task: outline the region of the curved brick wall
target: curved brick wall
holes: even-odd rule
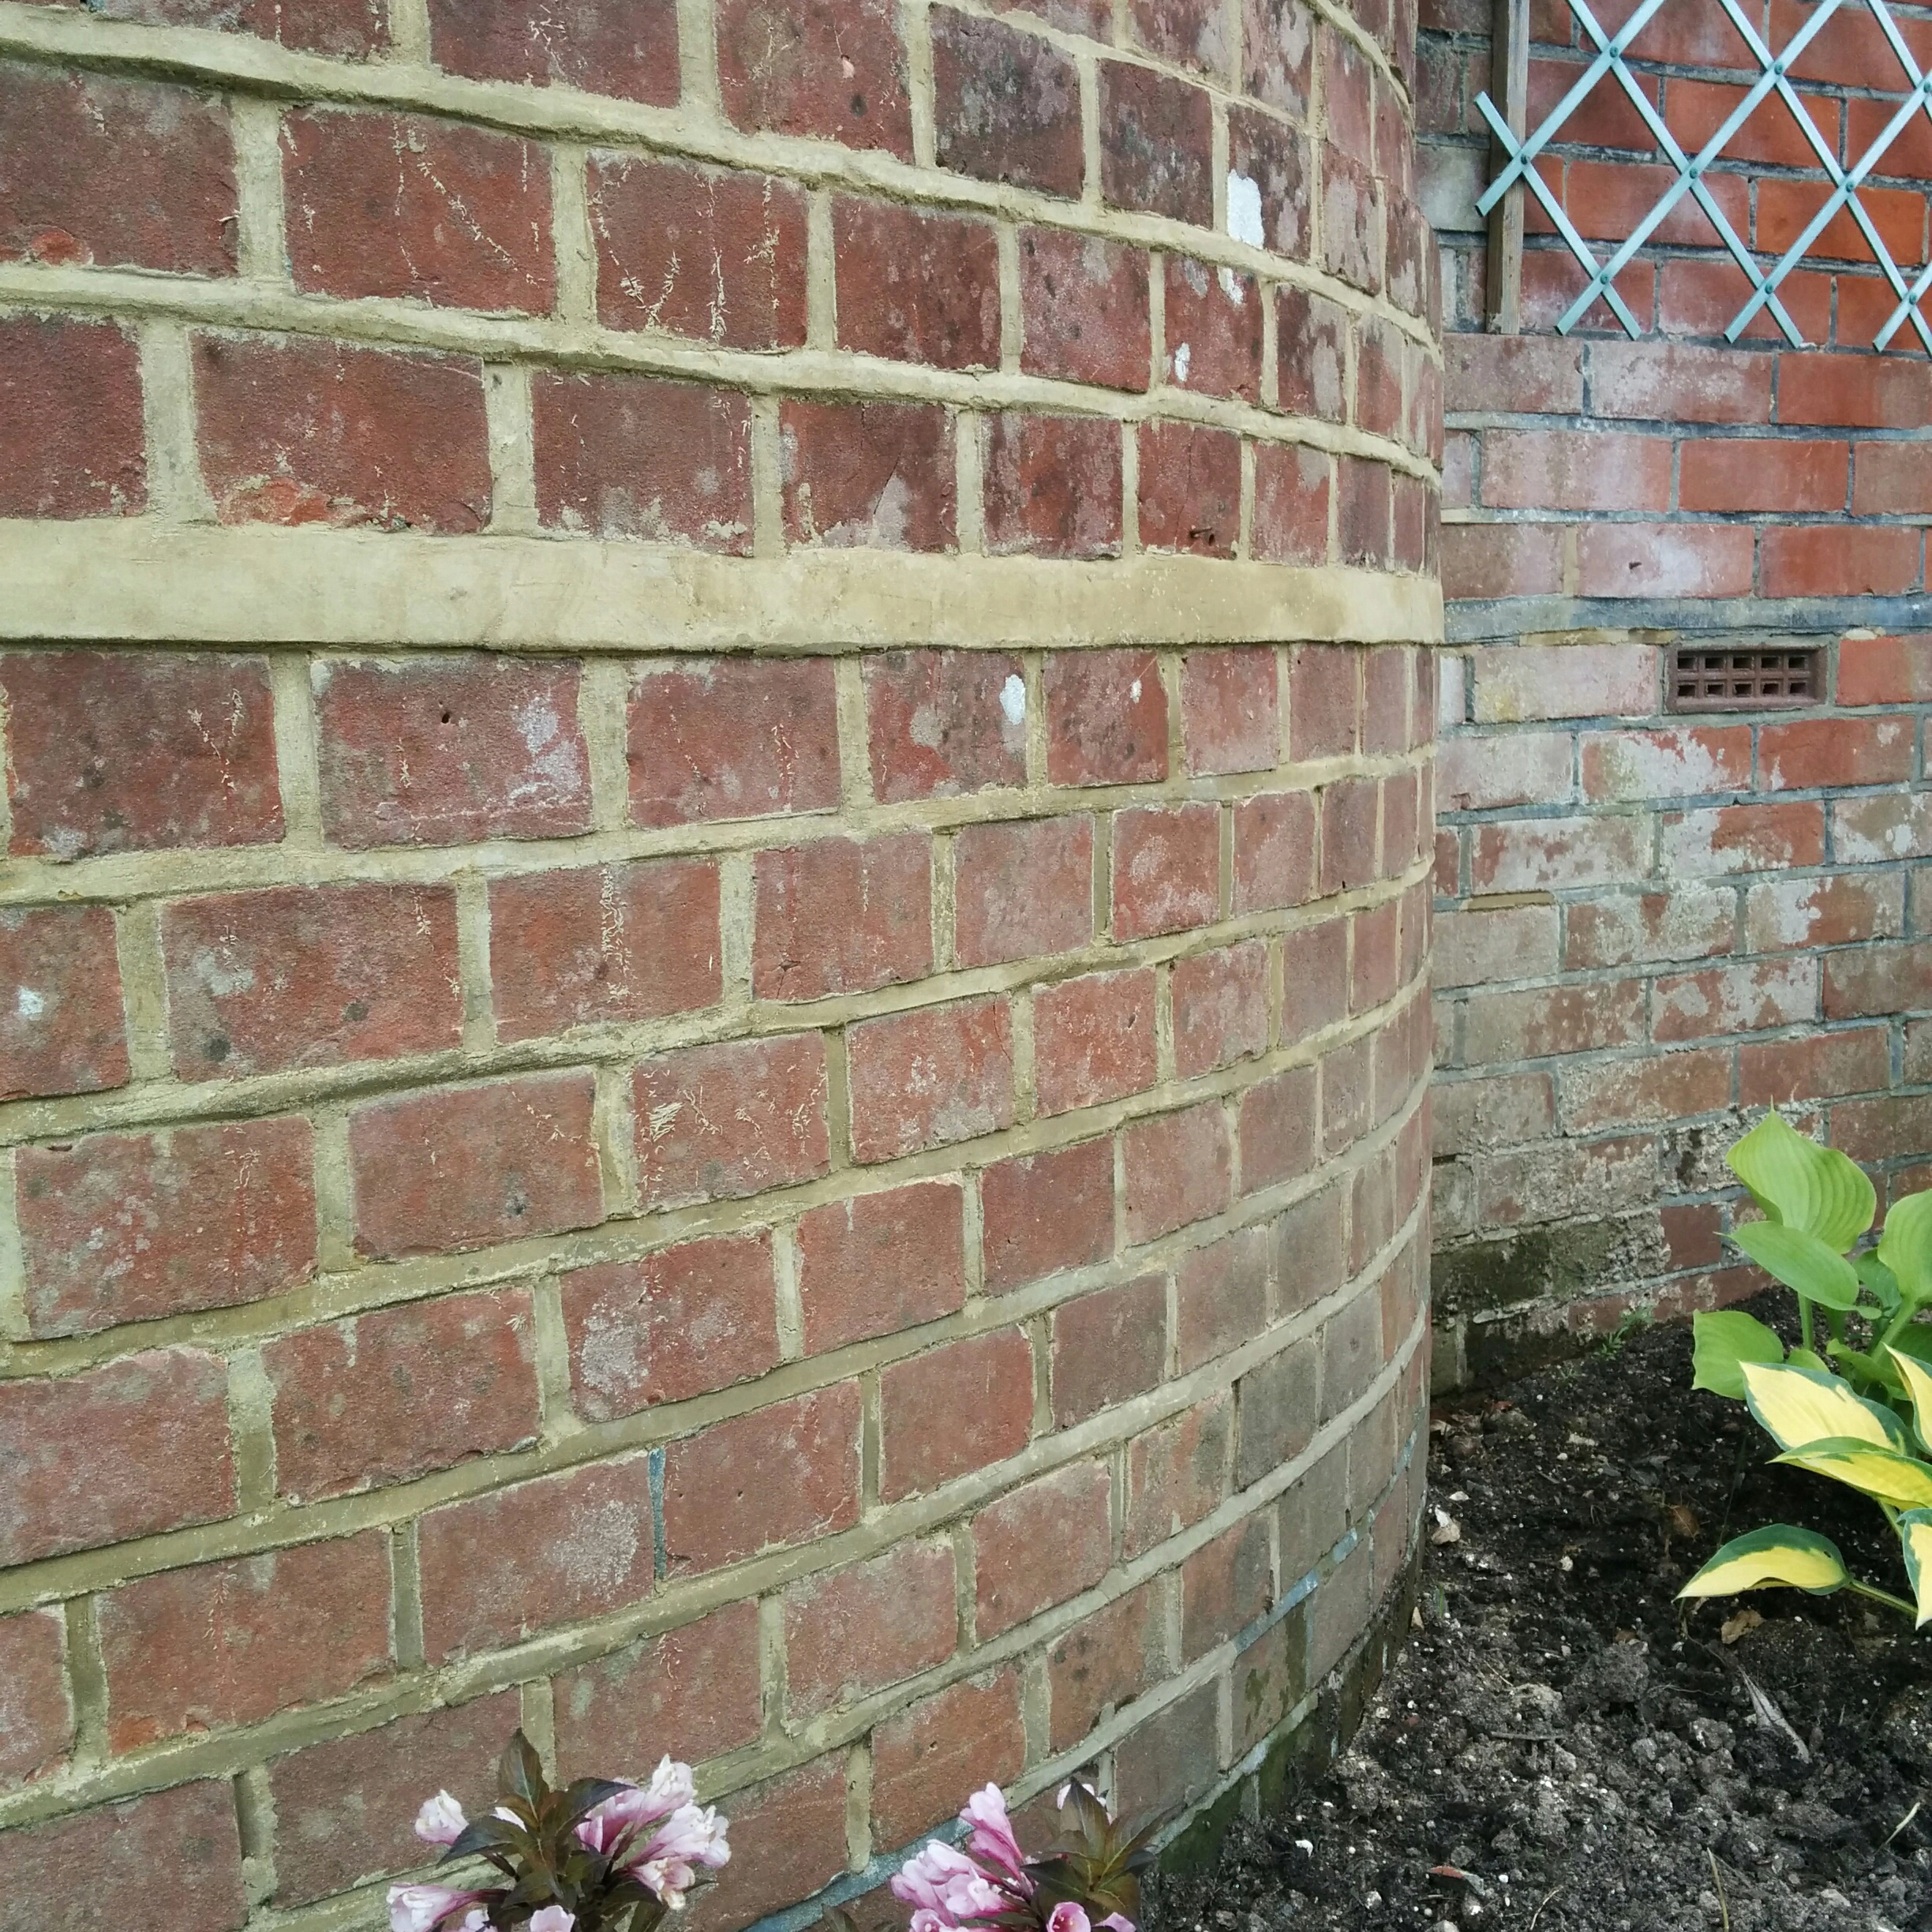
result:
[[[922,5],[320,0],[276,8],[135,0],[98,13],[0,5],[0,626],[9,860],[0,876],[0,1895],[1,1926],[339,1928],[374,1923],[423,1790],[474,1798],[517,1721],[568,1772],[688,1754],[732,1814],[736,1856],[702,1915],[722,1930],[835,1887],[848,1896],[988,1777],[1034,1794],[1086,1763],[1131,1811],[1234,1803],[1343,1724],[1394,1617],[1420,1500],[1424,1306],[1438,356],[1427,313],[1434,253],[1409,193],[1410,19],[1254,1],[994,14]]]

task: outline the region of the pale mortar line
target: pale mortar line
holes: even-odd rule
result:
[[[680,98],[677,111],[702,125],[723,123],[713,0],[676,0],[680,66]]]
[[[286,286],[291,282],[286,241],[280,104],[271,100],[238,96],[230,102],[230,112],[234,143],[238,210],[238,265],[239,274],[250,279]]]
[[[331,672],[326,664],[312,661],[300,651],[277,650],[268,656],[277,773],[285,830],[283,843],[275,859],[272,876],[285,878],[292,859],[298,871],[305,854],[320,853],[324,849],[320,788],[319,740],[316,710],[319,680],[324,684]],[[272,874],[264,867],[263,883]]]
[[[432,37],[428,0],[388,0],[388,18],[391,50],[391,58],[401,62],[427,64],[432,57]]]
[[[492,479],[490,518],[487,526],[491,534],[531,535],[540,528],[536,486],[530,365],[513,363],[487,365],[483,372],[486,428]]]
[[[17,1185],[17,1152],[9,1149],[0,1156],[0,1341],[25,1342],[32,1336],[25,1283],[24,1260],[21,1240]]]
[[[552,219],[556,275],[556,314],[560,322],[575,331],[595,327],[597,314],[598,262],[589,206],[586,178],[587,155],[581,145],[558,145],[551,151]]]
[[[160,935],[159,906],[152,901],[139,901],[115,911],[114,919],[116,955],[122,987],[128,1061],[133,1080],[167,1079],[172,1074],[165,968]]]
[[[983,470],[987,417],[982,411],[962,407],[953,410],[950,417],[955,440],[956,540],[957,550],[962,556],[986,554]]]
[[[198,454],[192,364],[187,331],[167,320],[144,320],[138,331],[148,511],[156,519],[174,522],[206,522],[214,516],[214,506],[202,478]]]
[[[592,824],[600,831],[625,837],[629,814],[628,712],[633,687],[631,665],[621,658],[593,655],[582,665],[578,700],[578,721],[586,741],[590,782]]]
[[[252,1765],[242,1771],[234,1780],[234,1794],[244,1890],[252,1905],[258,1909],[270,1902],[278,1885],[273,1855],[278,1822],[271,1784],[266,1765]]]

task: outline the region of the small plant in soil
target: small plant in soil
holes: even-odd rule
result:
[[[392,1932],[652,1932],[669,1913],[683,1908],[688,1890],[729,1859],[726,1821],[713,1809],[697,1806],[691,1768],[665,1757],[646,1785],[592,1777],[553,1790],[545,1780],[535,1751],[519,1729],[500,1761],[498,1803],[488,1816],[471,1822],[446,1791],[425,1802],[414,1826],[418,1838],[445,1848],[442,1863],[480,1859],[495,1870],[500,1882],[464,1887],[421,1884],[391,1887],[388,1896]]]
[[[1726,1543],[1682,1589],[1683,1597],[1719,1596],[1783,1586],[1823,1595],[1847,1589],[1912,1617],[1919,1627],[1932,1620],[1932,1329],[1916,1319],[1932,1305],[1932,1190],[1896,1201],[1874,1246],[1862,1246],[1877,1211],[1873,1182],[1846,1156],[1796,1133],[1773,1110],[1726,1158],[1765,1218],[1735,1230],[1735,1245],[1798,1297],[1801,1345],[1790,1350],[1771,1329],[1741,1310],[1700,1314],[1694,1320],[1694,1385],[1744,1402],[1781,1451],[1777,1460],[1837,1481],[1874,1501],[1897,1534],[1913,1601],[1852,1575],[1836,1543],[1820,1533],[1780,1524],[1758,1530]]]

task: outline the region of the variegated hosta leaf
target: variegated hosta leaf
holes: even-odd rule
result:
[[[1815,1235],[1797,1227],[1767,1221],[1750,1222],[1735,1229],[1732,1239],[1773,1277],[1807,1300],[1830,1309],[1848,1311],[1857,1305],[1860,1287],[1858,1273],[1844,1256]]]
[[[1900,1516],[1897,1526],[1903,1549],[1906,1570],[1914,1594],[1918,1627],[1932,1620],[1932,1509],[1914,1509]]]
[[[1853,1439],[1897,1451],[1906,1447],[1903,1425],[1889,1410],[1858,1397],[1840,1376],[1816,1369],[1782,1365],[1743,1362],[1739,1369],[1750,1412],[1782,1450],[1791,1451],[1826,1439]]]
[[[1915,1429],[1920,1447],[1932,1452],[1932,1368],[1914,1356],[1892,1347],[1885,1351],[1896,1367],[1913,1404]]]
[[[1839,1481],[1894,1507],[1908,1510],[1932,1507],[1932,1465],[1858,1438],[1836,1438],[1816,1441],[1787,1451],[1775,1459]]]
[[[1904,1299],[1918,1307],[1932,1300],[1932,1190],[1908,1196],[1891,1207],[1877,1249],[1881,1261],[1892,1273]]]
[[[1735,1539],[1720,1548],[1679,1592],[1679,1597],[1720,1597],[1765,1587],[1791,1586],[1821,1595],[1832,1593],[1848,1581],[1848,1575],[1837,1545],[1815,1532],[1775,1524]]]
[[[1726,1162],[1767,1212],[1784,1225],[1812,1234],[1842,1256],[1870,1226],[1876,1211],[1876,1192],[1868,1178],[1841,1152],[1820,1146],[1792,1129],[1774,1110],[1732,1148]]]
[[[1741,1310],[1697,1313],[1694,1318],[1694,1387],[1708,1390],[1732,1399],[1742,1399],[1745,1392],[1740,1365],[1746,1361],[1780,1364],[1784,1359],[1784,1344],[1770,1329]]]

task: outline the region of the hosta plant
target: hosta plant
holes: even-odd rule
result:
[[[1878,1204],[1872,1181],[1846,1156],[1796,1133],[1774,1111],[1732,1148],[1727,1160],[1765,1216],[1735,1230],[1735,1245],[1798,1297],[1802,1342],[1790,1351],[1770,1329],[1739,1310],[1695,1316],[1694,1385],[1745,1402],[1781,1451],[1776,1459],[1831,1478],[1870,1498],[1897,1532],[1913,1602],[1851,1575],[1835,1543],[1816,1533],[1781,1525],[1758,1530],[1726,1544],[1679,1593],[1703,1597],[1784,1585],[1822,1596],[1846,1588],[1911,1616],[1919,1626],[1932,1619],[1932,1328],[1915,1319],[1932,1305],[1932,1191],[1894,1204],[1876,1245],[1864,1246]]]
[[[590,1777],[553,1790],[545,1779],[535,1751],[519,1730],[500,1762],[498,1803],[488,1816],[471,1822],[446,1791],[424,1803],[414,1825],[419,1839],[444,1847],[444,1863],[479,1859],[494,1870],[496,1882],[477,1885],[410,1885],[392,1887],[388,1895],[392,1932],[649,1932],[684,1904],[686,1893],[729,1859],[726,1821],[714,1810],[698,1806],[690,1766],[664,1758],[646,1785]]]

